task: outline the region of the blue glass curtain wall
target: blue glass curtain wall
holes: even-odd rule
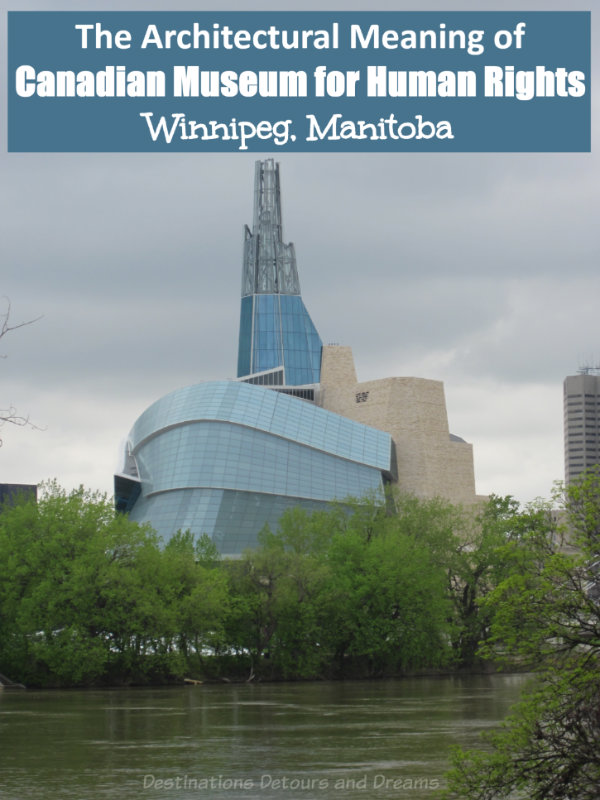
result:
[[[251,374],[251,356],[252,334],[253,306],[253,296],[242,297],[241,306],[240,321],[237,376],[242,377]]]
[[[258,533],[267,523],[273,531],[277,530],[280,517],[291,504],[290,498],[242,491],[200,488],[179,490],[139,499],[130,517],[139,522],[149,521],[165,543],[172,536],[174,521],[183,530],[204,533],[209,536],[221,554],[230,557],[239,557],[246,549],[258,547]],[[329,504],[319,501],[298,499],[293,502],[294,507],[299,507],[310,513],[317,510],[327,510]]]
[[[211,421],[197,421],[165,430],[145,442],[135,454],[144,493],[149,494],[177,489],[203,487],[224,488],[322,500],[343,499],[350,496],[360,496],[382,488],[381,471],[375,467],[346,460],[336,455],[254,428],[232,423]]]
[[[327,507],[327,502],[379,492],[383,485],[383,476],[391,469],[391,436],[285,394],[242,382],[222,381],[184,387],[158,400],[141,415],[130,433],[128,449],[135,459],[141,482],[141,492],[129,514],[135,521],[149,522],[166,541],[179,529],[210,535],[222,554],[239,555],[245,548],[256,546],[257,535],[266,522],[275,529],[284,510],[298,505],[309,510]]]
[[[300,385],[318,383],[320,379],[320,366],[322,342],[300,295],[257,294],[242,298],[238,359],[238,378],[284,366],[286,385]]]
[[[389,471],[391,466],[391,436],[387,433],[351,420],[293,397],[258,386],[232,381],[211,381],[178,389],[154,402],[137,420],[129,435],[130,449],[137,459],[139,451],[146,440],[158,436],[166,430],[194,421],[220,421],[237,423],[246,427],[264,431],[358,463],[373,466],[383,471]]]

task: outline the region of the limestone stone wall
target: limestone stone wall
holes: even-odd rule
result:
[[[451,440],[447,416],[443,384],[439,381],[410,377],[396,377],[358,383],[351,348],[331,345],[323,346],[321,369],[321,405],[325,408],[357,421],[390,433],[395,443],[398,466],[398,484],[400,489],[422,497],[440,496],[457,503],[472,504],[476,502],[472,446],[465,442]]]

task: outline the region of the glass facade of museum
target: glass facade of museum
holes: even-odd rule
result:
[[[158,400],[140,416],[129,435],[122,472],[115,476],[115,507],[137,521],[149,523],[165,541],[179,530],[208,535],[223,555],[235,557],[258,544],[257,536],[266,523],[275,531],[285,510],[297,506],[309,511],[327,508],[330,502],[379,493],[395,471],[391,435],[318,407],[322,342],[301,297],[294,245],[283,240],[279,168],[272,159],[255,162],[253,228],[245,226],[237,380],[205,383],[180,389]]]
[[[128,444],[128,464],[135,463],[142,492],[129,512],[133,520],[149,522],[165,540],[180,529],[209,535],[223,555],[238,555],[246,548],[256,546],[258,533],[266,522],[275,530],[282,511],[295,505],[311,510],[325,508],[328,502],[380,491],[391,469],[391,438],[388,434],[350,420],[283,393],[241,382],[221,381],[186,387],[161,398],[143,413],[131,431]]]
[[[322,341],[299,295],[272,294],[256,294],[242,298],[238,358],[238,376],[240,377],[275,369],[279,367],[283,368],[281,382],[289,386],[319,383]]]
[[[244,244],[242,276],[242,286],[237,377],[245,378],[270,372],[267,380],[253,382],[268,385],[305,386],[319,383],[322,342],[301,297],[294,244],[283,242],[283,235],[279,167],[272,159],[255,162],[254,209],[252,229],[246,226]]]

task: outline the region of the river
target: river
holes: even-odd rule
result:
[[[526,677],[514,675],[456,677],[423,677],[389,681],[187,686],[178,688],[0,692],[0,797],[4,800],[48,798],[55,800],[94,800],[107,799],[198,800],[209,797],[221,800],[259,800],[280,798],[306,800],[411,798],[433,800],[437,788],[441,787],[451,745],[475,746],[480,732],[498,724],[517,697]]]

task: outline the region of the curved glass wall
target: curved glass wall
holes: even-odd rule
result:
[[[268,432],[350,460],[369,465],[385,471],[390,467],[391,438],[389,434],[351,420],[288,395],[241,382],[227,381],[216,381],[190,386],[174,391],[155,402],[137,420],[129,436],[131,452],[135,454],[144,441],[166,428],[187,422],[213,420],[237,423]]]
[[[179,529],[208,534],[223,554],[235,555],[256,544],[258,531],[267,523],[276,529],[278,519],[286,508],[299,505],[310,510],[326,507],[327,502],[378,491],[391,465],[391,436],[289,396],[248,384],[222,381],[183,388],[158,400],[138,419],[131,432],[128,448],[136,463],[141,483],[141,495],[130,510],[132,519],[150,522],[163,538],[168,538]]]
[[[209,535],[220,553],[227,557],[238,557],[247,549],[256,547],[258,533],[267,524],[276,532],[281,515],[288,507],[297,506],[309,512],[327,509],[328,505],[324,502],[288,498],[283,496],[218,489],[188,489],[144,497],[137,502],[130,517],[141,522],[149,522],[165,541],[177,530],[188,530]],[[178,526],[173,528],[175,520]]]

